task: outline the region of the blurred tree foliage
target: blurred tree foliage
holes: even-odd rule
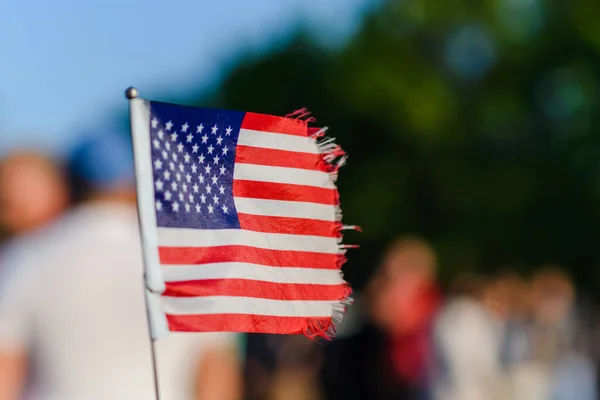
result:
[[[340,175],[339,183],[345,222],[362,225],[365,233],[348,238],[365,246],[346,267],[349,279],[359,285],[373,265],[377,245],[400,233],[416,233],[430,240],[439,252],[442,276],[448,278],[461,271],[486,271],[507,265],[524,271],[543,263],[556,263],[570,269],[579,282],[591,289],[600,282],[600,135],[596,132],[600,117],[598,85],[600,66],[600,3],[596,0],[549,1],[537,0],[391,0],[365,18],[363,25],[344,47],[334,50],[322,48],[304,32],[284,47],[266,55],[241,60],[210,95],[199,96],[190,103],[284,115],[298,108],[308,107],[321,125],[327,125],[351,157]]]

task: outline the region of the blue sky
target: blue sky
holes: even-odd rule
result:
[[[378,0],[162,0],[111,0],[91,1],[69,0],[0,1],[0,154],[15,147],[38,145],[53,151],[62,151],[81,129],[97,126],[126,108],[123,90],[133,84],[149,99],[168,94],[178,97],[216,81],[226,62],[240,52],[263,50],[301,24],[312,26],[325,40],[335,40],[352,31],[364,11],[375,4]]]

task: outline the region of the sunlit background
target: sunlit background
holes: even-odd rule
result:
[[[196,1],[165,2],[154,0],[144,2],[111,0],[91,5],[75,1],[61,0],[49,3],[43,1],[29,2],[8,1],[0,3],[0,72],[0,147],[3,151],[33,136],[51,149],[59,151],[78,131],[91,125],[112,123],[125,108],[121,94],[130,85],[140,86],[144,95],[160,98],[182,97],[214,87],[241,58],[264,53],[282,47],[298,29],[307,29],[323,44],[336,47],[345,41],[359,26],[363,13],[382,1],[377,0],[287,1],[264,0],[255,2],[243,2],[232,0],[214,2]]]
[[[133,84],[145,98],[199,106],[219,107],[283,115],[306,106],[320,125],[326,125],[350,156],[338,180],[345,222],[362,226],[363,234],[348,234],[345,241],[362,245],[349,253],[344,275],[356,289],[357,302],[340,332],[343,344],[319,347],[254,336],[248,337],[246,367],[249,399],[284,399],[295,384],[307,389],[298,398],[362,398],[339,388],[355,379],[367,361],[346,356],[360,341],[360,326],[372,324],[396,338],[378,316],[376,304],[401,318],[414,312],[443,329],[446,320],[422,305],[424,297],[447,311],[455,298],[475,298],[510,328],[515,321],[536,324],[546,299],[556,312],[560,301],[576,310],[559,324],[584,333],[564,339],[586,355],[590,367],[561,374],[567,383],[553,399],[589,400],[570,391],[597,371],[600,270],[600,5],[597,0],[374,0],[150,1],[143,2],[108,0],[96,4],[61,0],[50,2],[0,2],[0,157],[22,148],[64,156],[85,132],[116,132],[128,138],[128,117],[124,89]],[[372,288],[412,294],[410,284],[383,286],[389,265],[409,263],[414,251],[426,271],[424,281],[439,290],[440,302],[431,292],[411,298],[396,309],[394,296],[381,301]],[[385,253],[387,246],[397,237],[411,237],[404,244]],[[401,349],[413,348],[410,339],[397,346]],[[461,356],[450,338],[444,344]],[[440,399],[466,399],[449,395]],[[522,396],[528,400],[551,398]]]

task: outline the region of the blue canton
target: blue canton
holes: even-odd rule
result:
[[[194,108],[157,102],[151,102],[150,128],[152,160],[157,223],[159,227],[193,228],[198,229],[239,229],[239,222],[233,198],[233,176],[236,147],[241,124],[245,114],[241,112]]]

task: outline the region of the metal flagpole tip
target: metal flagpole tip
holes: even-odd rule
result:
[[[129,87],[125,92],[127,99],[131,100],[137,98],[138,94],[139,94],[137,89],[134,87]]]

